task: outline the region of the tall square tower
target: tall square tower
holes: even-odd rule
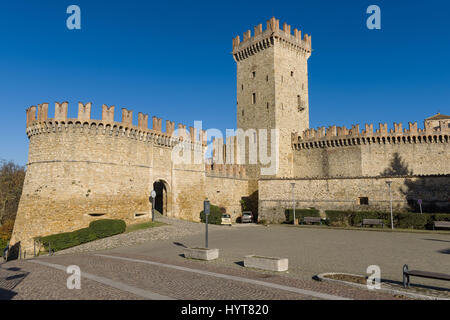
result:
[[[285,23],[280,30],[279,21],[273,17],[267,21],[267,28],[263,32],[261,23],[255,27],[253,37],[250,30],[244,33],[242,43],[239,36],[233,39],[233,57],[237,65],[237,127],[244,130],[255,129],[267,129],[270,137],[270,129],[279,129],[278,162],[278,170],[274,176],[281,177],[292,176],[293,158],[291,144],[291,132],[301,132],[309,127],[308,78],[307,61],[311,54],[311,37],[305,34],[302,40],[301,31],[295,29],[291,35],[291,27]],[[247,175],[252,178],[259,178],[261,164],[247,165]],[[248,145],[245,152],[248,158]],[[268,149],[270,146],[270,139],[268,139]]]

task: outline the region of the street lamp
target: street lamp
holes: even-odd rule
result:
[[[391,223],[391,227],[392,231],[394,229],[393,222],[393,218],[392,201],[392,196],[391,187],[392,181],[386,181],[386,185],[387,184],[389,189],[390,203],[390,207]]]
[[[154,218],[155,202],[156,194],[155,190],[152,190],[151,192],[150,199],[151,203],[152,201],[152,222],[154,222]]]
[[[293,222],[294,226],[296,224],[295,209],[295,204],[294,191],[295,183],[291,183],[292,189],[292,193],[293,209]]]

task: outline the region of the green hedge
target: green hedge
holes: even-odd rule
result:
[[[333,226],[349,226],[360,227],[363,219],[379,219],[383,220],[385,226],[391,226],[390,213],[388,212],[357,212],[333,210],[326,210],[327,224]],[[406,229],[410,228],[415,229],[432,229],[433,225],[433,221],[450,221],[450,214],[436,213],[426,213],[422,214],[418,213],[398,213],[393,213],[393,215],[395,228],[399,228]],[[304,217],[309,216],[315,217],[320,216],[318,210],[314,209],[296,209],[296,218],[298,218],[300,223]],[[287,223],[293,223],[293,209],[286,209],[285,212]]]
[[[91,222],[88,228],[79,229],[75,231],[51,235],[39,238],[45,249],[48,250],[50,245],[52,251],[58,251],[82,244],[88,242],[98,239],[103,238],[125,232],[126,225],[123,220],[102,219]]]
[[[416,213],[393,213],[394,225],[395,228],[399,228],[406,229],[410,228],[415,229],[432,229],[433,221],[450,221],[450,214],[422,213],[424,214]],[[364,218],[365,219],[383,219],[385,226],[391,226],[390,213],[384,212],[352,212],[350,219],[350,224],[353,226],[360,226]]]
[[[314,208],[310,208],[308,209],[295,209],[295,214],[296,220],[297,218],[300,224],[303,219],[305,217],[320,217],[320,215],[319,210],[318,210]],[[285,212],[286,222],[289,223],[293,223],[293,209],[286,209]]]
[[[114,235],[119,234],[124,232],[126,228],[126,224],[123,220],[102,219],[98,220],[97,220],[90,223],[89,228],[90,229],[94,232],[97,238],[101,238],[108,237]]]
[[[394,223],[397,227],[407,229],[407,228],[418,229],[425,229],[429,218],[427,215],[418,213],[400,213],[396,214],[394,219]]]
[[[326,210],[327,224],[333,226],[349,226],[351,223],[351,217],[353,213],[352,212],[344,211],[330,210]]]
[[[224,209],[214,205],[210,204],[210,213],[208,217],[208,224],[216,224],[220,225],[221,223],[222,214],[223,214],[225,210]],[[201,222],[206,222],[205,215],[204,211],[203,210],[200,212],[200,216]]]

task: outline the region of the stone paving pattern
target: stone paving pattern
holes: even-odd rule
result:
[[[373,292],[339,284],[312,280],[313,276],[323,272],[343,272],[364,275],[368,265],[377,263],[381,268],[383,278],[401,282],[401,266],[407,262],[411,268],[449,273],[449,257],[447,253],[450,243],[450,236],[443,234],[400,233],[312,228],[298,228],[290,226],[271,225],[267,227],[251,224],[229,226],[210,226],[209,247],[221,249],[219,259],[206,262],[183,258],[183,246],[204,246],[204,224],[171,219],[165,217],[158,220],[171,224],[107,238],[61,252],[54,256],[37,259],[66,266],[74,264],[80,266],[82,271],[177,299],[317,299],[306,295],[194,273],[141,263],[119,260],[99,256],[95,253],[146,260],[242,277],[355,299],[389,299],[406,298],[379,292]],[[0,265],[0,297],[16,299],[142,299],[142,297],[82,278],[82,290],[68,290],[66,286],[67,274],[59,270],[21,260]],[[247,269],[242,266],[243,257],[248,254],[254,254],[289,258],[289,272],[279,273]],[[438,287],[450,291],[447,282],[412,277],[412,283]]]

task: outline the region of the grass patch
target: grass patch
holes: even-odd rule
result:
[[[162,226],[168,224],[161,222],[157,221],[153,222],[149,221],[151,222],[147,222],[141,223],[128,225],[126,228],[125,233],[133,232],[139,230],[156,227]]]

